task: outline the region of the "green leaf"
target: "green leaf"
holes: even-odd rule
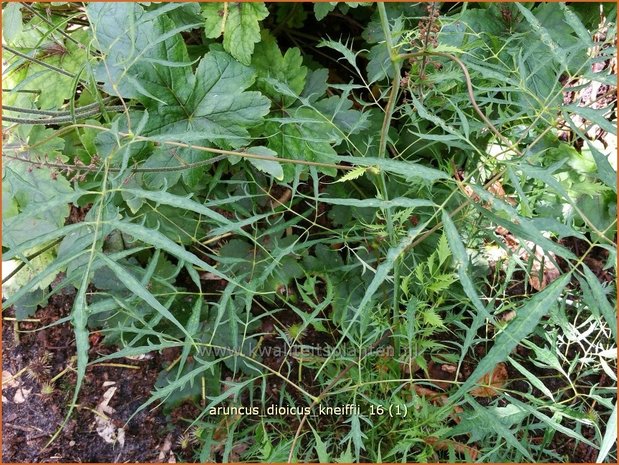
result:
[[[426,222],[408,230],[408,234],[395,246],[390,248],[384,261],[378,266],[370,284],[367,287],[361,301],[353,312],[346,319],[347,323],[345,326],[341,336],[327,360],[331,359],[352,329],[353,325],[358,324],[360,318],[362,327],[367,325],[370,315],[366,310],[379,288],[388,278],[397,260],[412,243],[419,233],[426,225]],[[326,361],[316,375],[327,365]]]
[[[447,212],[443,210],[442,217],[445,233],[450,248],[456,261],[456,265],[461,284],[466,294],[477,311],[478,315],[473,327],[480,325],[484,317],[490,317],[490,314],[483,304],[469,275],[469,258],[463,243],[453,221]],[[471,343],[473,335],[475,334],[476,329],[472,329],[467,332],[467,336],[463,345],[462,356],[463,358]]]
[[[186,250],[181,246],[172,241],[156,230],[148,229],[140,225],[126,222],[117,221],[113,220],[108,222],[109,226],[119,230],[143,242],[150,244],[167,252],[187,262],[195,265],[221,278],[241,286],[213,267]]]
[[[185,139],[186,133],[199,133],[203,140],[224,147],[228,146],[236,148],[249,144],[250,139],[248,129],[260,122],[269,110],[269,101],[257,91],[244,91],[254,83],[255,75],[251,69],[237,62],[225,52],[213,50],[201,60],[194,74],[186,76],[180,81],[170,76],[164,80],[174,96],[158,94],[164,105],[159,104],[149,111],[150,117],[144,132],[148,135],[164,135],[168,138]]]
[[[322,20],[331,12],[336,8],[338,2],[315,2],[313,5],[314,9],[314,13],[317,20]]]
[[[260,29],[259,22],[267,17],[269,12],[264,3],[258,2],[227,2],[225,3],[207,3],[202,5],[202,15],[205,19],[205,34],[207,38],[218,38],[223,34],[224,38],[223,43],[224,49],[240,62],[246,65],[250,64],[255,44],[260,41]]]
[[[253,158],[248,158],[249,163],[251,164],[259,170],[268,174],[280,181],[283,180],[284,176],[283,168],[279,162],[270,160],[265,160]],[[265,147],[257,146],[250,149],[253,154],[268,156],[273,157],[277,157],[277,153]]]
[[[256,70],[258,78],[256,85],[260,91],[276,102],[283,101],[287,105],[291,105],[299,94],[303,91],[308,73],[307,67],[303,65],[303,59],[299,48],[289,48],[283,55],[280,50],[274,37],[264,30],[262,40],[257,44],[252,61],[252,68]],[[281,83],[288,87],[293,95],[285,96],[274,87],[271,80]],[[320,96],[324,95],[323,91]]]
[[[6,7],[2,11],[2,31],[4,40],[9,43],[21,33],[23,28],[21,6],[19,2],[8,2]]]
[[[571,437],[593,448],[598,448],[595,444],[587,439],[575,429],[571,426],[567,427],[563,425],[553,417],[552,418],[543,413],[535,406],[530,403],[525,403],[520,401],[507,393],[507,397],[511,403],[537,418],[543,423],[546,424],[548,430],[562,433],[569,437]],[[558,417],[561,419],[562,415]]]
[[[195,368],[182,375],[180,378],[174,380],[165,386],[157,388],[150,398],[135,411],[127,421],[129,421],[140,412],[153,403],[159,400],[165,400],[176,391],[183,390],[186,385],[194,381],[198,375],[208,370],[212,370],[217,361],[201,361],[201,363]],[[230,391],[229,391],[224,394],[224,398],[228,398]],[[252,381],[251,379],[241,384],[241,385],[245,385]]]
[[[31,170],[27,163],[14,160],[9,160],[4,162],[4,173],[2,187],[3,195],[12,200],[20,213],[11,217],[3,213],[3,246],[12,248],[27,241],[64,225],[65,220],[69,213],[69,204],[75,201],[80,196],[73,191],[69,182],[62,175],[52,176],[52,169],[43,167]]]
[[[90,34],[83,30],[75,30],[70,35],[78,42],[66,41],[59,41],[64,51],[60,54],[52,54],[48,56],[40,56],[40,61],[59,69],[64,70],[68,75],[19,57],[15,57],[8,51],[3,51],[3,60],[21,65],[15,69],[3,72],[3,87],[13,88],[21,91],[32,90],[37,94],[24,94],[20,92],[13,92],[3,93],[3,104],[16,105],[22,107],[48,109],[57,109],[67,102],[75,99],[74,86],[75,77],[71,75],[80,74],[88,61],[88,57],[86,44],[91,40]],[[28,48],[26,55],[37,57],[38,50],[32,51]],[[40,32],[36,33],[40,40]]]
[[[428,200],[422,199],[414,199],[399,197],[388,200],[382,200],[373,198],[365,199],[325,198],[321,197],[317,199],[312,199],[325,203],[335,205],[350,206],[360,208],[380,208],[382,209],[398,207],[408,208],[423,207],[436,207],[436,204]]]
[[[439,260],[439,264],[443,264],[451,255],[451,252],[449,247],[449,243],[446,235],[444,233],[440,238],[437,247],[437,252]]]
[[[598,279],[587,265],[583,263],[583,268],[586,280],[591,290],[594,299],[594,303],[597,307],[611,330],[613,338],[617,338],[617,317],[616,304],[611,305]]]
[[[358,167],[348,172],[348,173],[341,177],[338,180],[334,181],[338,183],[340,182],[344,182],[356,179],[362,176],[367,171],[369,167]]]
[[[331,463],[330,456],[328,452],[327,447],[325,443],[321,438],[319,433],[310,425],[314,438],[316,442],[315,447],[318,457],[319,463]],[[314,5],[319,5],[318,3]]]
[[[95,69],[96,78],[103,82],[105,91],[112,95],[156,100],[163,103],[176,101],[177,95],[171,84],[176,82],[176,86],[186,83],[191,75],[191,69],[185,45],[180,32],[195,25],[176,27],[173,21],[165,16],[166,10],[179,7],[171,4],[147,13],[139,4],[130,2],[104,3],[89,3],[86,8],[97,47],[104,55],[104,59]]]
[[[323,40],[316,46],[319,48],[327,47],[343,55],[346,60],[351,65],[360,73],[357,66],[356,61],[356,53],[350,49],[348,45],[343,43],[339,41],[329,40]]]
[[[603,437],[602,442],[600,446],[598,455],[596,459],[596,463],[602,463],[606,458],[610,452],[613,447],[617,445],[617,405],[616,402],[613,408],[612,413],[606,424],[606,430]]]
[[[454,402],[472,388],[482,376],[489,372],[499,363],[505,361],[516,346],[536,328],[542,317],[548,313],[552,306],[556,305],[558,298],[571,278],[571,274],[567,274],[559,278],[533,297],[517,311],[517,315],[497,337],[492,347],[485,356],[478,364],[476,368],[466,381],[461,385],[457,392],[451,395],[450,401]]]
[[[199,331],[203,299],[198,298],[195,302],[189,319],[187,323],[187,333],[191,335],[192,338],[196,336]],[[193,340],[190,338],[186,338],[179,364],[177,378],[181,375],[183,369],[193,347]]]
[[[499,418],[486,408],[482,406],[471,397],[467,395],[467,400],[470,405],[472,405],[477,415],[477,420],[494,431],[510,445],[520,452],[528,461],[533,462],[535,461],[531,455],[516,438],[510,429],[505,426],[500,420]]]
[[[566,68],[568,67],[565,53],[551,35],[549,31],[531,11],[523,5],[516,3],[516,6],[529,24],[530,24],[534,32],[540,36],[542,43],[547,46],[555,60],[560,63]]]
[[[123,284],[134,294],[143,300],[164,317],[180,329],[190,341],[193,341],[192,336],[186,328],[177,320],[175,316],[156,299],[135,277],[119,264],[112,260],[104,254],[98,254],[98,257],[102,259],[105,264],[112,270]]]
[[[598,177],[603,183],[612,188],[614,192],[617,192],[617,173],[613,168],[609,161],[609,157],[598,150],[597,149],[592,142],[585,138],[588,147],[593,157],[596,164]],[[613,154],[609,156],[615,156]]]
[[[290,116],[276,119],[267,122],[264,129],[265,135],[268,139],[268,148],[274,151],[281,157],[291,159],[297,159],[330,164],[334,164],[337,154],[333,148],[340,140],[331,124],[325,120],[324,116],[312,108],[296,107],[284,111]],[[294,166],[286,165],[284,169],[284,179],[288,181],[294,177]],[[325,168],[319,167],[320,171],[330,176],[335,176],[337,171],[333,168]]]
[[[552,393],[548,388],[537,376],[532,373],[519,363],[510,357],[509,362],[521,373],[527,378],[532,385],[538,389],[545,395],[553,402],[556,402]]]
[[[611,107],[598,109],[594,109],[586,107],[582,107],[574,104],[570,105],[566,105],[562,107],[564,117],[566,120],[570,119],[570,113],[576,114],[587,120],[596,124],[605,131],[616,136],[617,132],[617,125],[611,121],[612,115]]]
[[[363,157],[341,156],[337,160],[348,162],[358,166],[363,166],[368,167],[375,166],[384,171],[400,176],[407,180],[414,181],[421,179],[433,182],[442,179],[448,179],[449,175],[446,173],[433,168],[429,168],[421,164],[413,162],[379,158],[375,157]]]

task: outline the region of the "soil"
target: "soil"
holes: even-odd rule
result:
[[[163,362],[161,353],[139,360],[116,359],[120,366],[93,366],[88,369],[74,412],[56,439],[47,447],[49,440],[62,425],[72,399],[76,378],[73,370],[75,347],[72,328],[68,322],[40,330],[67,316],[73,303],[73,295],[56,295],[51,298],[48,305],[38,310],[31,321],[15,323],[11,307],[5,310],[3,326],[3,385],[2,408],[3,422],[2,461],[15,463],[52,462],[167,462],[180,452],[177,442],[185,427],[180,418],[175,422],[174,414],[167,418],[159,409],[145,409],[125,424],[138,407],[148,399]],[[95,413],[107,393],[112,395],[108,405],[112,410],[104,410],[112,433],[107,442],[97,431],[96,418],[104,419]],[[113,352],[115,348],[101,346],[97,332],[91,334],[91,359]],[[119,438],[118,428],[124,429],[124,445]]]

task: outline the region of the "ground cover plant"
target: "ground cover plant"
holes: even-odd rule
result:
[[[3,455],[5,461],[440,462],[616,462],[616,5],[611,3],[69,3],[33,4],[3,3],[3,368]]]

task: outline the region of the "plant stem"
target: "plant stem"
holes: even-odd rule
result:
[[[32,13],[51,26],[55,29],[59,27],[52,22],[33,8],[27,3],[21,1],[21,5],[23,6]],[[61,29],[57,29],[57,32],[75,44],[80,48],[84,48],[84,46],[68,34]]]
[[[92,108],[94,109],[81,112],[77,112],[73,115],[59,116],[55,116],[48,118],[20,118],[5,116],[1,117],[4,121],[21,124],[36,125],[50,125],[61,124],[75,121],[75,118],[83,118],[96,115],[101,113],[101,108]],[[115,106],[105,107],[105,111],[122,111],[126,108],[120,104]],[[16,107],[9,107],[3,106],[3,108],[12,111],[18,111],[16,110],[10,110],[10,108],[18,108]],[[33,109],[28,112],[33,113]]]
[[[2,48],[11,53],[15,55],[37,64],[44,67],[57,72],[68,77],[74,78],[75,75],[55,66],[49,64],[36,58],[30,56],[22,53],[8,46],[3,44]]]
[[[61,239],[56,239],[56,240],[30,255],[26,257],[26,261],[21,262],[17,267],[2,280],[2,284],[4,284],[10,280],[16,274],[26,265],[26,263],[32,260],[43,253],[52,248],[61,242]]]
[[[378,157],[382,159],[387,157],[387,145],[388,135],[396,102],[398,98],[400,88],[401,70],[401,62],[397,57],[397,52],[394,50],[391,38],[391,32],[384,3],[377,3],[382,28],[389,55],[391,58],[394,73],[391,87],[391,91],[385,111],[380,137]],[[394,271],[394,281],[392,305],[393,309],[393,319],[392,323],[394,327],[398,324],[400,316],[399,305],[399,274],[399,260],[396,260],[393,267]],[[391,209],[388,208],[383,210],[386,218],[388,232],[390,241],[390,245],[395,245],[397,240],[393,224]],[[389,200],[387,186],[384,172],[381,170],[379,174],[380,178],[380,189],[383,200]],[[392,340],[395,353],[399,355],[399,340],[394,330]]]

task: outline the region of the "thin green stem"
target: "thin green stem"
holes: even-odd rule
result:
[[[5,284],[7,282],[21,270],[26,264],[28,262],[52,248],[61,242],[61,239],[56,239],[56,240],[30,255],[26,257],[26,261],[21,262],[17,267],[4,278],[2,280],[2,284]]]
[[[55,29],[57,29],[57,32],[75,44],[80,48],[84,48],[83,44],[80,43],[68,34],[61,29],[58,28],[63,25],[56,25],[51,21],[43,15],[38,12],[27,3],[21,1],[21,5],[23,6],[33,14]]]
[[[7,105],[2,105],[3,110],[11,111],[21,113],[40,115],[49,116],[59,117],[64,116],[70,116],[72,112],[64,110],[41,110],[32,108],[28,108],[18,107]],[[98,102],[95,103],[75,108],[75,111],[76,114],[82,113],[87,111],[91,111],[94,109],[98,109],[100,106]],[[109,97],[106,99],[108,102],[113,98]]]
[[[55,66],[49,64],[36,58],[30,56],[22,53],[8,46],[3,44],[2,48],[11,53],[22,58],[54,71],[65,76],[73,78],[75,77],[75,75]]]
[[[96,115],[102,113],[101,108],[96,108],[83,112],[76,112],[74,115],[58,116],[47,118],[24,118],[4,116],[2,118],[4,121],[21,124],[34,125],[53,125],[74,122],[76,118],[84,118]],[[126,108],[120,105],[103,108],[107,111],[122,111]],[[2,109],[8,109],[4,105]]]
[[[383,32],[389,55],[392,59],[393,71],[394,73],[391,88],[390,95],[385,109],[385,113],[381,129],[378,157],[382,159],[387,157],[387,149],[388,133],[390,128],[394,110],[399,95],[401,74],[401,61],[393,58],[397,57],[397,51],[393,49],[393,44],[391,38],[391,31],[384,3],[378,3],[378,10],[380,17]],[[393,311],[393,324],[395,325],[399,320],[400,315],[399,304],[399,275],[399,259],[394,264],[394,276],[393,299],[392,303]],[[391,209],[384,209],[387,226],[387,230],[391,244],[395,245],[397,239],[395,234]],[[383,200],[388,201],[389,197],[384,171],[382,169],[379,174],[380,180],[380,189]],[[396,353],[399,353],[399,339],[394,335],[392,342],[393,342]]]

